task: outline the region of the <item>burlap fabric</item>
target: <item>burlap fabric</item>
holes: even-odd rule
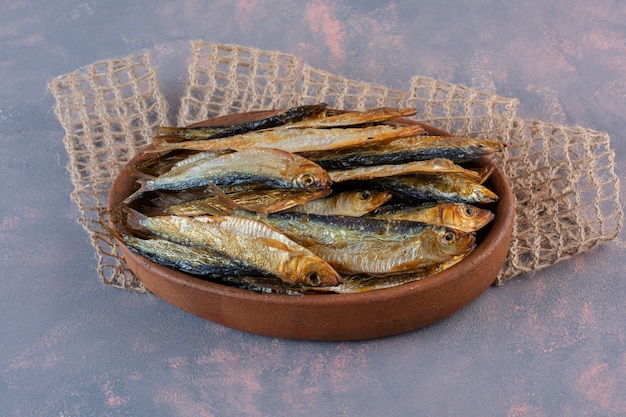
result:
[[[499,284],[516,275],[544,268],[616,237],[622,225],[622,213],[619,196],[619,183],[614,171],[614,154],[607,134],[578,127],[558,126],[532,120],[522,120],[516,117],[517,101],[426,77],[412,77],[407,91],[394,90],[378,85],[349,79],[302,64],[294,55],[233,45],[216,44],[194,41],[191,45],[191,57],[186,87],[181,100],[177,120],[167,120],[167,105],[159,89],[149,53],[96,63],[53,79],[48,86],[56,98],[56,114],[66,133],[64,141],[69,157],[69,171],[75,188],[71,196],[81,210],[79,221],[87,231],[96,250],[98,275],[105,284],[145,292],[144,287],[128,269],[103,225],[103,216],[109,189],[120,168],[135,154],[148,143],[159,125],[185,125],[216,116],[259,109],[283,108],[325,101],[330,107],[357,110],[378,106],[413,107],[418,110],[417,119],[459,135],[478,136],[507,142],[508,146],[496,159],[509,178],[516,197],[516,218],[508,258],[495,283]]]

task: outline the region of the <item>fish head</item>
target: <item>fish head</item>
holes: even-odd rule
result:
[[[441,205],[441,217],[445,225],[460,230],[468,232],[477,231],[493,220],[494,215],[491,211],[473,206],[469,204],[461,203],[456,204],[452,203],[445,203]]]
[[[348,204],[353,209],[356,214],[362,213],[363,214],[367,213],[377,208],[392,198],[392,194],[386,191],[360,190],[356,191],[350,191],[346,192],[346,200],[345,204]]]
[[[303,160],[288,167],[286,174],[291,181],[294,188],[313,190],[320,190],[330,188],[332,182],[327,171],[317,164],[311,161],[302,158]]]
[[[441,227],[434,229],[434,238],[431,242],[433,253],[436,253],[443,258],[449,258],[454,256],[466,254],[474,248],[475,242],[475,234],[470,232],[465,232],[450,228]]]
[[[489,203],[498,201],[499,199],[498,195],[484,186],[479,184],[470,184],[468,186],[467,193],[469,197],[470,201],[478,203]]]
[[[291,271],[295,271],[294,283],[302,285],[313,287],[334,286],[339,284],[343,281],[340,276],[331,265],[314,255],[304,253],[292,256],[289,262]]]

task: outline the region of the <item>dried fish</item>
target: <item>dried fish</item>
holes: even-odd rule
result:
[[[364,275],[351,275],[343,277],[343,282],[339,285],[313,289],[314,292],[328,292],[346,294],[389,288],[416,281],[423,279],[443,271],[449,268],[463,259],[466,255],[461,255],[452,258],[448,261],[428,267],[426,267],[410,273],[380,276]],[[303,287],[301,291],[307,291]]]
[[[344,216],[328,216],[287,212],[280,212],[261,217],[249,214],[247,216],[269,224],[295,241],[300,243],[325,260],[340,272],[350,274],[387,275],[416,271],[422,268],[445,262],[456,256],[467,254],[473,250],[475,239],[474,234],[417,222],[396,221]]]
[[[171,143],[160,140],[158,136],[154,141],[155,152],[180,149],[208,151],[223,151],[227,150],[240,151],[252,148],[273,148],[295,153],[315,151],[327,151],[349,147],[361,146],[367,143],[382,142],[402,137],[413,136],[421,133],[423,129],[419,126],[372,125],[374,126],[334,129],[303,128],[299,129],[273,129],[253,132],[211,140],[196,140]]]
[[[312,191],[302,190],[268,189],[258,189],[246,190],[227,194],[234,204],[240,208],[261,213],[271,213],[287,209],[304,204],[308,202],[323,198],[333,191],[329,188],[325,189]],[[203,197],[186,201],[175,202],[170,199],[171,204],[161,204],[164,208],[165,212],[171,214],[192,216],[207,215],[218,215],[228,211],[230,207],[224,206],[221,199],[213,194],[207,197]],[[167,196],[162,196],[161,199],[167,199]]]
[[[395,205],[380,207],[368,215],[368,217],[382,219],[416,221],[439,226],[448,227],[467,232],[476,232],[488,224],[494,217],[494,213],[489,210],[476,207],[472,205],[463,203],[439,202],[430,202],[416,205]]]
[[[455,164],[450,160],[442,158],[430,159],[432,160],[418,161],[395,165],[382,165],[352,168],[352,169],[329,171],[329,176],[333,182],[339,182],[361,180],[367,180],[377,178],[418,173],[425,174],[455,174],[476,182],[482,181],[487,172],[478,171],[467,169]]]
[[[490,203],[498,200],[498,196],[486,187],[473,181],[469,181],[464,178],[453,175],[424,175],[416,174],[414,175],[409,175],[379,178],[374,180],[361,182],[357,181],[356,186],[364,187],[362,186],[371,187],[377,189],[382,189],[410,200],[421,201],[441,201],[460,202],[472,204],[479,203]]]
[[[125,201],[129,202],[149,191],[162,190],[181,190],[205,186],[209,184],[222,185],[227,185],[247,183],[259,183],[278,188],[289,188],[313,190],[325,189],[330,187],[331,182],[327,172],[316,164],[302,157],[287,152],[274,149],[258,148],[252,148],[244,151],[231,153],[214,158],[205,159],[176,166],[166,173],[155,178],[140,180],[141,188]]]
[[[359,217],[372,211],[386,202],[392,197],[391,193],[384,191],[358,190],[351,190],[334,194],[330,196],[320,199],[315,199],[310,201],[293,207],[291,211],[303,213],[327,215],[339,215]]]
[[[325,115],[327,107],[325,103],[310,105],[305,105],[289,109],[276,115],[256,121],[248,122],[230,126],[219,126],[197,127],[184,128],[174,127],[159,127],[157,136],[158,140],[169,142],[177,142],[189,140],[208,140],[243,134],[249,132],[276,127],[301,121],[320,118]]]
[[[346,127],[377,123],[388,122],[401,117],[407,117],[415,115],[417,111],[411,108],[403,109],[387,107],[380,107],[361,111],[355,111],[333,115],[313,120],[308,120],[287,125],[281,127],[290,129],[310,127],[317,128],[329,128]]]
[[[267,277],[271,276],[267,272],[209,250],[188,246],[157,238],[143,239],[132,236],[125,236],[123,240],[126,245],[137,253],[159,264],[192,274],[210,277],[215,279],[227,276],[254,276]]]
[[[354,112],[332,111],[324,103],[289,109],[262,120],[227,126],[183,128],[161,127],[148,153],[152,157],[133,167],[140,188],[111,213],[115,237],[134,251],[162,265],[238,287],[257,291],[287,294],[320,293],[353,293],[391,287],[425,278],[453,266],[473,251],[479,230],[495,218],[492,211],[472,205],[497,202],[498,196],[484,184],[494,168],[475,163],[461,164],[501,150],[505,143],[481,139],[450,136],[428,136],[421,125],[410,125],[395,119],[415,115],[415,109],[377,108]]]
[[[172,242],[216,252],[224,256],[277,277],[288,283],[312,286],[336,285],[342,282],[341,277],[326,261],[274,229],[261,222],[236,216],[202,216],[198,217],[178,216],[159,216],[149,217],[125,207],[126,222],[132,229],[144,231]]]
[[[424,136],[416,135],[391,140],[380,144],[363,144],[358,147],[342,148],[331,153],[322,151],[310,152],[303,152],[302,155],[316,162],[326,169],[342,169],[361,166],[368,166],[388,164],[397,164],[439,158],[445,158],[457,163],[470,161],[502,150],[505,146],[504,142],[449,136]]]

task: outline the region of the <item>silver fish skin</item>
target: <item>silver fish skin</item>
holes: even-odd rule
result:
[[[217,279],[226,276],[272,276],[263,271],[214,252],[194,247],[179,244],[163,239],[143,239],[132,236],[124,236],[124,243],[133,251],[159,264],[191,274],[205,276]]]
[[[325,170],[314,163],[300,156],[279,150],[266,148],[252,148],[244,151],[236,152],[220,156],[215,158],[203,159],[175,167],[170,171],[155,178],[145,179],[140,179],[141,188],[124,202],[128,203],[141,196],[146,192],[160,190],[183,190],[205,186],[211,184],[219,186],[252,183],[259,183],[276,188],[319,190],[329,188],[331,184],[330,178]]]
[[[473,204],[490,203],[498,201],[499,196],[485,186],[455,175],[438,175],[440,174],[428,175],[416,174],[381,178],[378,178],[374,180],[362,182],[356,181],[358,187],[370,187],[376,189],[382,189],[411,200],[418,201],[446,201]]]

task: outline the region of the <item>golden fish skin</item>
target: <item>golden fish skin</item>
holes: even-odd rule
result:
[[[265,216],[259,220],[267,223],[295,241],[300,243],[325,260],[341,273],[353,274],[386,275],[411,272],[440,263],[445,262],[456,256],[470,252],[474,249],[475,238],[474,234],[441,227],[437,227],[416,222],[409,222],[342,216],[327,216],[286,212],[282,212]]]
[[[341,283],[341,277],[327,262],[272,228],[260,222],[235,216],[206,216],[198,217],[176,216],[163,216],[147,217],[130,210],[128,222],[136,228],[143,229],[155,235],[173,242],[217,252],[225,256],[266,272],[292,284],[315,286],[336,285]]]
[[[492,221],[495,215],[489,210],[479,208],[469,204],[463,203],[440,202],[438,203],[427,203],[414,206],[399,206],[381,207],[367,216],[373,218],[396,220],[402,220],[422,222],[438,226],[448,227],[467,232],[476,232]]]
[[[356,190],[352,190],[339,193],[320,199],[310,201],[299,205],[292,208],[291,211],[303,213],[326,215],[339,215],[359,217],[374,210],[382,205],[392,197],[391,193],[384,191]]]
[[[455,174],[476,182],[483,180],[480,172],[467,169],[455,164],[450,160],[442,158],[436,158],[431,160],[419,161],[415,161],[402,164],[382,165],[352,168],[352,169],[328,171],[330,178],[334,183],[347,181],[364,180],[368,180],[376,178],[402,175],[413,174]]]
[[[348,127],[367,124],[387,122],[397,118],[414,116],[418,111],[410,107],[405,109],[386,107],[380,107],[361,111],[348,112],[340,114],[330,115],[312,120],[308,120],[300,122],[282,126],[282,128],[290,128],[288,129],[309,127],[316,128],[327,128]]]
[[[187,141],[175,143],[169,143],[161,141],[157,137],[153,142],[157,151],[180,149],[208,151],[240,151],[252,148],[273,148],[295,153],[315,151],[327,151],[349,147],[360,146],[367,143],[382,142],[397,138],[418,135],[424,130],[419,126],[374,125],[365,127],[333,129],[301,128],[303,129],[277,129],[260,131],[211,140]]]
[[[127,203],[148,191],[163,190],[181,190],[205,186],[209,184],[222,185],[227,185],[247,183],[261,183],[271,187],[313,190],[327,189],[331,186],[331,181],[326,171],[314,163],[300,156],[276,149],[260,148],[252,148],[244,151],[231,153],[217,157],[177,166],[170,171],[158,177],[140,181],[142,188],[126,200]]]
[[[329,188],[325,189],[312,191],[300,190],[270,189],[262,189],[229,193],[227,195],[238,208],[263,213],[271,213],[288,209],[315,200],[323,198],[333,191]],[[213,195],[209,197],[201,198],[170,205],[164,208],[165,213],[191,216],[225,214],[233,207],[223,205],[222,199]]]

